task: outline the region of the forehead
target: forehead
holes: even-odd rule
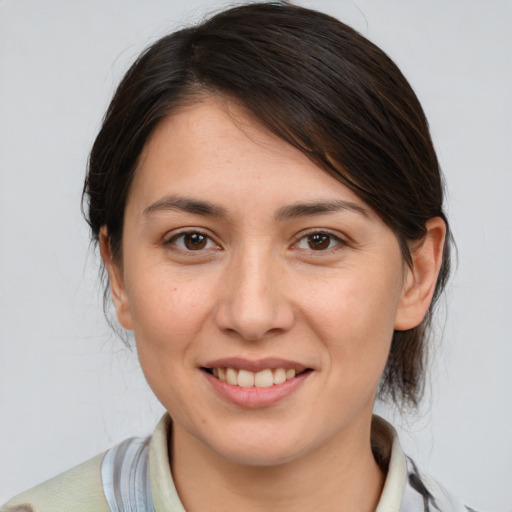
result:
[[[196,103],[180,107],[159,123],[146,144],[141,156],[139,167],[142,170],[167,164],[172,165],[175,177],[179,176],[181,169],[189,171],[198,164],[206,165],[210,174],[221,173],[228,167],[238,163],[240,167],[239,179],[259,167],[260,174],[280,160],[282,168],[288,165],[315,167],[304,154],[273,134],[243,107],[221,96],[206,96]]]
[[[217,204],[221,202],[227,210],[239,208],[256,211],[266,208],[277,209],[294,202],[343,200],[369,209],[351,190],[312,162],[305,154],[273,134],[256,120],[242,107],[222,97],[208,97],[197,103],[180,108],[163,120],[153,132],[142,153],[137,171],[129,195],[128,204],[136,202],[139,210],[167,195],[182,195],[204,199]]]

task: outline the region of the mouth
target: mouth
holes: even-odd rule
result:
[[[299,376],[314,371],[310,368],[284,368],[280,367],[263,369],[255,372],[245,369],[229,367],[201,367],[202,370],[220,381],[230,385],[245,388],[267,388],[280,385]]]
[[[226,402],[245,409],[254,409],[271,407],[296,394],[310,381],[311,374],[315,373],[315,368],[308,367],[302,363],[276,357],[269,357],[261,359],[255,359],[239,357],[229,357],[205,362],[199,368],[211,386],[212,390]]]

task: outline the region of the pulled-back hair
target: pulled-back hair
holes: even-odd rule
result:
[[[424,386],[426,346],[433,308],[449,274],[451,237],[443,210],[443,181],[424,113],[415,94],[401,72],[385,53],[350,27],[325,14],[283,2],[268,2],[244,5],[224,11],[196,26],[178,31],[160,39],[146,50],[129,69],[115,93],[91,152],[84,190],[86,217],[96,243],[103,225],[107,228],[113,255],[120,259],[124,212],[127,195],[137,169],[138,159],[150,135],[161,120],[182,104],[193,103],[202,94],[220,94],[240,103],[269,130],[301,151],[320,167],[352,190],[377,213],[396,235],[405,263],[411,264],[411,245],[425,236],[427,220],[440,216],[447,224],[447,241],[432,304],[422,324],[410,330],[394,332],[389,358],[381,382],[380,397],[390,397],[395,403],[417,405]]]

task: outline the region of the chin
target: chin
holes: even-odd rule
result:
[[[277,467],[292,462],[301,456],[301,452],[296,445],[290,446],[289,444],[285,446],[274,443],[270,444],[256,444],[231,445],[219,453],[225,460],[233,464],[249,467]]]
[[[299,458],[308,450],[307,436],[300,434],[291,427],[279,426],[275,428],[260,423],[260,425],[247,425],[244,429],[240,424],[236,430],[227,429],[220,439],[210,438],[207,442],[210,448],[226,461],[243,466],[262,467],[267,467],[283,465]]]

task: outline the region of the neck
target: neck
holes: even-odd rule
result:
[[[202,511],[208,502],[208,510],[221,511],[230,509],[251,512],[272,510],[276,512],[293,510],[297,512],[310,511],[325,512],[335,510],[342,512],[373,512],[378,503],[384,482],[384,474],[373,457],[370,441],[370,421],[366,421],[368,427],[363,431],[360,427],[353,429],[356,436],[345,433],[318,449],[290,462],[271,466],[248,466],[232,462],[209,449],[178,427],[173,430],[171,466],[176,487],[186,510],[190,512]]]

